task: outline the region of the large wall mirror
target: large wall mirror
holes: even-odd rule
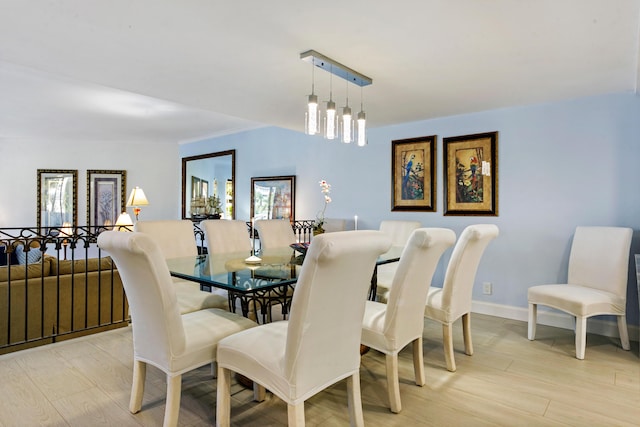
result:
[[[224,151],[182,158],[182,218],[199,220],[210,218],[216,218],[235,219],[235,150]]]

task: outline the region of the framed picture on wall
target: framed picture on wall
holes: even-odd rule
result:
[[[251,178],[251,218],[256,220],[267,219],[289,219],[289,221],[295,221],[295,176],[276,176],[272,177],[261,177]]]
[[[44,233],[48,233],[50,228],[54,227],[73,226],[77,225],[77,170],[37,169],[37,228],[45,228]]]
[[[444,163],[445,215],[467,215],[498,216],[498,132],[490,132],[477,134],[443,138]]]
[[[436,151],[436,135],[432,136],[392,141],[392,153],[391,157],[392,179],[392,211],[436,211],[436,163],[435,159]]]
[[[125,211],[126,193],[126,170],[87,170],[87,226],[105,226],[109,227],[114,225],[120,213]]]

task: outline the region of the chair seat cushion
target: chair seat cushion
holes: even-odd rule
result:
[[[425,309],[425,317],[444,323],[451,323],[457,319],[452,319],[451,313],[443,308],[443,289],[436,287],[429,287]]]
[[[395,350],[393,342],[389,342],[387,338],[384,335],[384,328],[386,309],[386,304],[372,301],[366,301],[365,311],[363,319],[363,323],[361,343],[365,345],[386,353]]]
[[[531,304],[541,304],[567,312],[575,316],[590,316],[602,314],[624,315],[625,311],[625,301],[621,298],[609,292],[578,285],[564,284],[550,284],[530,287],[528,290],[528,302]]]
[[[279,321],[261,325],[257,328],[252,329],[227,337],[219,342],[217,357],[218,366],[228,368],[245,376],[264,386],[284,400],[292,397],[291,384],[284,379],[284,358],[288,325],[288,321]]]
[[[181,374],[202,365],[202,361],[215,360],[217,344],[223,338],[258,325],[254,321],[236,314],[220,309],[208,309],[188,313],[181,316],[185,335],[185,348],[181,354],[174,355],[170,363],[170,371],[175,374]]]
[[[201,291],[198,284],[194,282],[182,281],[184,282],[174,282],[174,287],[179,308],[181,314],[189,313],[200,310],[212,308],[229,309],[228,296],[220,294]]]

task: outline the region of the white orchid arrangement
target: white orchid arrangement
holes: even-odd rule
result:
[[[322,225],[324,224],[325,220],[325,213],[327,206],[332,200],[330,196],[331,185],[326,182],[328,181],[324,180],[319,181],[320,188],[324,198],[324,204],[322,210],[318,213],[316,221],[314,225],[314,229],[322,229]]]

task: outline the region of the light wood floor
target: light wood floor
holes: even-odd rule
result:
[[[475,354],[470,357],[463,354],[460,324],[455,331],[457,373],[446,372],[441,342],[441,327],[437,324],[426,320],[424,348],[427,385],[420,388],[414,385],[410,349],[405,349],[400,356],[401,393],[403,408],[401,414],[391,414],[387,408],[384,357],[372,350],[362,358],[361,383],[365,424],[371,426],[562,426],[640,426],[640,365],[637,342],[632,342],[632,352],[623,351],[616,340],[594,335],[588,335],[585,361],[574,359],[573,332],[539,325],[536,342],[526,340],[526,323],[481,315],[472,315],[472,326]],[[142,411],[135,415],[129,413],[128,406],[132,373],[132,337],[130,327],[64,342],[0,356],[0,426],[93,426],[102,425],[133,426],[157,426],[162,424],[166,383],[163,374],[153,367],[149,367]],[[179,422],[180,426],[204,426],[215,424],[215,383],[208,366],[183,375],[183,390]],[[286,425],[286,405],[269,393],[264,403],[252,402],[252,392],[235,383],[232,389],[232,423],[238,426]],[[306,402],[306,425],[327,427],[349,425],[344,380]]]

